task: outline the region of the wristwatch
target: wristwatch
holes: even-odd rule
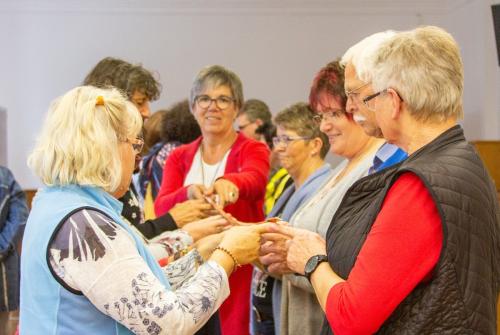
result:
[[[309,259],[306,264],[304,270],[304,274],[307,278],[309,281],[312,274],[316,269],[318,267],[320,263],[328,261],[328,257],[325,255],[315,255],[310,258]]]

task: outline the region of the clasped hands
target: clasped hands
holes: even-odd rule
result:
[[[262,241],[259,253],[259,262],[266,271],[278,278],[286,274],[295,273],[303,275],[305,266],[307,262],[312,256],[320,254],[326,255],[326,242],[319,234],[303,229],[295,228],[287,226],[287,223],[282,221],[278,224],[270,224],[268,232],[262,234]]]
[[[326,254],[326,242],[319,234],[303,229],[288,227],[286,222],[281,221],[279,222],[267,222],[242,226],[234,226],[226,230],[222,233],[201,240],[197,248],[208,252],[214,249],[218,246],[230,251],[239,265],[252,263],[264,269],[273,275],[279,277],[285,274],[293,273],[304,274],[304,270],[306,263],[310,257],[320,254]],[[208,254],[204,258],[208,259]]]

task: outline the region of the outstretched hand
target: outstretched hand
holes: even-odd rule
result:
[[[233,227],[225,231],[223,240],[221,242],[220,246],[230,251],[240,265],[247,264],[257,260],[259,253],[261,237],[262,234],[269,232],[270,224],[266,223],[261,224],[240,226]]]
[[[188,223],[181,228],[189,233],[195,242],[200,239],[209,235],[221,233],[225,230],[230,227],[230,223],[226,219],[219,215],[215,215],[217,216],[212,216],[205,219],[195,221]]]
[[[188,223],[193,221],[202,219],[207,217],[210,212],[212,207],[203,200],[188,200],[181,203],[177,203],[174,207],[170,209],[169,213],[175,221],[176,225],[180,228]]]

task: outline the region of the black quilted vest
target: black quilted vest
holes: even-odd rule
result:
[[[419,176],[430,192],[436,204],[442,221],[444,240],[440,258],[434,271],[432,280],[415,288],[403,301],[379,330],[379,334],[496,334],[496,304],[500,283],[500,213],[495,188],[481,160],[472,146],[466,142],[461,126],[455,126],[415,153],[402,163],[359,180],[349,189],[335,215],[327,233],[327,250],[330,266],[343,278],[347,278],[370,229],[375,220],[388,190],[401,173],[410,171]],[[326,318],[321,334],[332,334]]]

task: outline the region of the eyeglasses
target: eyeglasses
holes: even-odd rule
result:
[[[345,114],[345,111],[340,109],[333,109],[335,110],[330,110],[314,115],[313,118],[316,123],[319,124],[323,121],[327,122],[331,122],[332,120],[340,118],[341,116]]]
[[[384,89],[384,90],[377,92],[366,97],[362,100],[363,104],[369,109],[373,111],[375,110],[374,102],[374,98],[378,97],[379,95],[384,94],[387,92],[387,89]]]
[[[273,144],[275,147],[282,143],[286,146],[288,146],[291,142],[299,140],[309,140],[312,138],[310,137],[292,137],[285,135],[280,135],[282,136],[277,136],[272,138]]]
[[[195,101],[199,108],[206,109],[210,106],[212,102],[215,102],[216,107],[221,110],[223,110],[227,109],[230,105],[232,103],[235,101],[234,98],[226,96],[220,96],[216,98],[211,98],[210,96],[206,95],[200,95],[195,98]]]
[[[374,101],[376,101],[373,99],[383,94],[386,94],[388,91],[388,89],[385,89],[380,91],[366,97],[362,100],[363,104],[369,109],[373,111],[375,111]],[[392,90],[396,93],[401,101],[404,101],[401,96],[396,90],[392,89],[390,90]]]
[[[371,83],[366,83],[359,86],[356,88],[345,92],[347,99],[357,103],[359,103],[359,92],[356,91],[358,91],[366,86],[370,84]]]
[[[134,139],[125,138],[125,139],[121,141],[125,142],[130,143],[135,153],[136,154],[140,154],[142,151],[144,145],[144,141],[142,138],[138,138]]]

